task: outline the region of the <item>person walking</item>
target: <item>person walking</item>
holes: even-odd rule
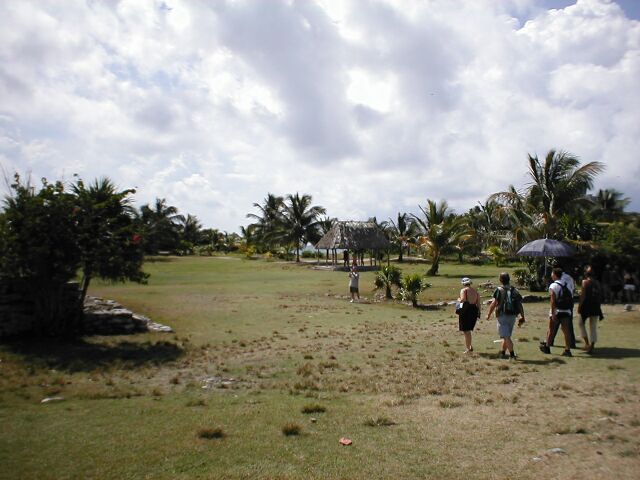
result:
[[[585,346],[585,353],[593,353],[597,339],[597,328],[599,320],[604,318],[601,308],[602,296],[602,288],[599,282],[595,278],[592,267],[589,265],[585,267],[584,278],[581,285],[580,302],[579,300],[578,313],[580,314],[579,327]],[[586,328],[586,321],[589,320],[589,335],[587,335]]]
[[[567,286],[572,295],[575,291],[575,283],[573,277],[566,272],[561,266],[558,267],[562,269],[562,275],[559,281]],[[570,343],[571,348],[576,348],[576,338],[573,323],[573,302],[572,305],[572,311],[571,320],[568,324],[571,344]],[[560,323],[556,323],[551,336],[548,340],[551,343],[547,343],[548,347],[554,346],[554,342],[558,332],[560,328]]]
[[[351,298],[350,302],[352,303],[356,300],[356,296],[358,301],[360,300],[359,291],[359,274],[357,265],[354,260],[354,263],[349,274],[349,287]]]
[[[517,326],[522,326],[525,321],[525,315],[522,303],[522,296],[515,287],[510,286],[510,276],[506,271],[500,274],[499,279],[502,285],[495,290],[493,294],[493,300],[489,308],[486,319],[489,320],[494,310],[496,315],[498,333],[502,340],[501,349],[499,353],[499,358],[507,358],[506,351],[509,350],[509,359],[515,359],[517,358],[511,337],[518,313],[521,316]]]
[[[572,320],[573,300],[573,292],[568,288],[567,284],[561,281],[563,270],[557,267],[553,269],[551,274],[552,282],[549,287],[550,299],[550,304],[549,325],[547,333],[546,342],[541,343],[540,349],[544,354],[549,354],[553,335],[558,322],[565,338],[565,349],[562,356],[572,357],[571,348],[571,337],[569,325]]]
[[[464,352],[466,354],[473,352],[472,339],[471,333],[474,329],[476,323],[480,316],[480,296],[476,289],[471,286],[472,282],[470,278],[464,277],[461,281],[463,287],[460,291],[458,301],[462,306],[462,310],[459,314],[459,331],[463,332],[465,340],[465,344],[466,348]]]

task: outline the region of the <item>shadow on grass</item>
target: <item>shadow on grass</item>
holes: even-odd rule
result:
[[[526,365],[538,365],[540,366],[556,364],[566,364],[566,360],[562,358],[554,357],[547,357],[540,359],[533,359],[523,358],[519,356],[515,363]],[[500,360],[501,362],[505,362],[505,364],[509,364],[510,360],[506,359],[499,359],[496,353],[478,353],[477,355],[485,359],[489,359]]]
[[[126,368],[159,365],[174,361],[184,355],[185,350],[174,343],[164,341],[155,343],[122,341],[117,343],[100,343],[88,342],[82,339],[72,340],[40,339],[7,341],[2,343],[4,347],[23,357],[24,364],[70,372],[81,371],[90,371],[107,367]]]
[[[623,359],[626,358],[640,358],[640,349],[633,348],[611,347],[605,347],[599,348],[596,344],[596,348],[593,353],[585,356],[585,357],[590,358]]]

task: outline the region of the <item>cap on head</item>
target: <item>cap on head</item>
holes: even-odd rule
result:
[[[472,283],[471,279],[467,277],[463,277],[461,281],[461,284],[464,285],[470,285]]]

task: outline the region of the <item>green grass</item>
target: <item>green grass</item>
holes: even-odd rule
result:
[[[117,300],[127,307],[175,328],[175,334],[93,337],[68,343],[12,341],[0,344],[0,478],[381,478],[565,478],[584,477],[605,478],[613,470],[618,478],[634,478],[640,466],[640,434],[638,384],[640,378],[639,314],[606,305],[596,354],[591,357],[577,351],[574,358],[564,359],[556,347],[551,356],[542,355],[536,347],[546,328],[547,304],[525,304],[528,322],[514,334],[519,362],[496,360],[495,321],[481,321],[473,335],[475,354],[467,357],[452,307],[431,312],[392,302],[348,303],[348,279],[344,272],[319,271],[289,263],[254,261],[232,258],[174,258],[147,264],[150,285],[96,283],[89,293]],[[445,264],[419,299],[423,303],[456,299],[460,276],[470,276],[476,284],[496,279],[501,268]],[[373,272],[361,273],[361,295],[373,300]],[[426,264],[404,264],[403,272],[426,271]],[[555,446],[569,453],[559,458],[548,453]],[[338,443],[343,436],[354,441],[348,448]],[[42,399],[55,396],[65,400],[41,404]],[[481,291],[484,300],[492,293]]]

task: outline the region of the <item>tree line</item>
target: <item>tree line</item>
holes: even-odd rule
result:
[[[338,220],[326,215],[326,208],[313,204],[311,195],[297,193],[280,196],[269,193],[261,203],[254,203],[255,212],[246,214],[252,223],[240,229],[240,234],[204,228],[195,215],[182,215],[162,198],[136,209],[132,204],[133,189],[120,190],[106,177],[87,184],[79,178],[70,185],[43,180],[39,189],[16,174],[0,213],[0,285],[27,285],[34,293],[38,318],[42,329],[51,332],[71,332],[78,328],[78,318],[62,314],[57,303],[64,285],[80,273],[79,311],[92,279],[145,282],[147,277],[142,268],[144,257],[165,252],[176,254],[208,254],[241,250],[250,256],[256,253],[294,254],[299,262],[301,249],[309,242],[315,244]],[[436,275],[443,255],[457,255],[462,262],[489,256],[497,262],[512,255],[527,241],[545,237],[571,241],[592,262],[620,264],[637,271],[640,257],[640,215],[624,211],[630,200],[614,189],[599,190],[595,195],[589,193],[595,177],[605,169],[601,162],[581,163],[578,158],[566,152],[552,150],[542,159],[529,155],[527,161],[529,182],[520,188],[510,185],[506,190],[494,193],[464,214],[455,214],[446,201],[427,200],[424,206],[418,205],[418,213],[399,212],[395,218],[380,222],[374,217],[369,219],[385,232],[400,263],[405,255],[417,254],[431,259],[428,275]]]
[[[378,222],[375,217],[368,219],[379,225],[391,242],[400,263],[406,254],[416,253],[430,258],[431,262],[427,275],[437,275],[442,256],[454,254],[462,261],[466,258],[490,257],[498,262],[515,255],[518,248],[528,241],[540,238],[551,238],[571,241],[582,251],[601,257],[601,262],[609,261],[627,265],[637,269],[640,244],[640,216],[624,211],[630,200],[614,189],[599,190],[595,195],[589,193],[596,177],[606,166],[600,162],[581,163],[577,157],[565,151],[550,150],[543,159],[528,154],[527,161],[528,183],[520,188],[511,185],[504,191],[494,193],[465,213],[457,214],[451,210],[446,200],[439,201],[427,199],[425,206],[418,205],[418,213],[399,212],[395,219]],[[258,212],[246,215],[254,221],[243,229],[245,241],[259,252],[274,252],[280,249],[295,248],[297,260],[300,246],[308,242],[316,243],[338,219],[326,216],[325,208],[311,205],[312,196],[295,194],[283,197],[268,193],[262,203],[253,203]],[[294,231],[290,226],[294,224],[301,226]]]

